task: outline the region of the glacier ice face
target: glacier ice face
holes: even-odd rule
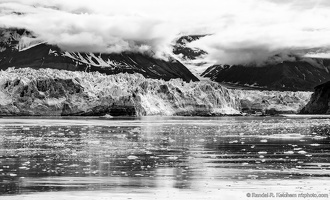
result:
[[[202,115],[237,115],[242,111],[248,113],[262,112],[267,114],[290,113],[297,113],[302,107],[306,105],[311,96],[311,92],[288,92],[227,89],[219,84],[211,81],[192,82],[188,83],[178,79],[167,81],[144,78],[141,74],[127,74],[107,75],[98,73],[76,72],[62,70],[48,69],[35,70],[27,68],[16,69],[11,68],[0,72],[0,115],[103,115],[107,114],[114,115],[131,115],[135,116],[156,115]]]
[[[230,91],[239,99],[241,106],[242,112],[248,113],[252,113],[260,112],[266,114],[290,114],[297,113],[306,105],[310,98],[313,92],[308,92],[300,91],[296,92],[288,91],[270,91],[248,90],[242,90],[234,89]]]
[[[188,83],[178,79],[168,81],[148,79],[139,74],[128,74],[106,75],[96,72],[92,73],[67,71],[63,70],[47,69],[34,70],[29,68],[23,68],[19,69],[9,68],[8,70],[0,72],[0,115],[102,115],[106,114],[115,115],[134,115],[138,116],[149,115],[233,115],[240,114],[240,102],[231,91],[221,86],[220,84],[209,81],[201,82],[192,82]]]

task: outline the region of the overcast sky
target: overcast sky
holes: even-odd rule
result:
[[[192,44],[209,52],[207,59],[221,63],[234,64],[250,62],[256,60],[262,60],[277,52],[286,52],[297,49],[317,48],[321,47],[328,48],[330,44],[330,1],[326,0],[0,0],[0,26],[9,27],[22,27],[33,31],[42,39],[51,44],[56,44],[67,50],[74,51],[119,52],[128,50],[139,51],[153,51],[159,56],[171,52],[171,42],[181,34],[212,34]],[[12,14],[18,11],[24,15]]]

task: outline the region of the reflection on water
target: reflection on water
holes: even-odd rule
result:
[[[209,188],[222,188],[221,183],[226,180],[242,182],[248,184],[248,180],[307,180],[313,178],[328,180],[330,165],[330,150],[329,143],[330,119],[292,118],[280,118],[225,117],[221,118],[153,118],[104,120],[92,119],[0,119],[0,194],[22,194],[38,192],[79,191],[107,190],[112,191],[123,189],[130,191],[137,189],[156,189],[163,188],[168,189],[175,188],[181,190],[205,190]]]

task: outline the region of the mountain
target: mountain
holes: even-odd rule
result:
[[[167,61],[160,59],[158,59],[146,54],[129,52],[105,54],[103,53],[81,52],[71,52],[65,51],[54,45],[51,45],[41,41],[30,32],[23,29],[0,29],[0,30],[0,69],[4,70],[10,67],[22,68],[29,67],[35,69],[45,68],[62,69],[73,71],[86,71],[91,72],[96,71],[107,74],[130,73],[139,73],[148,78],[169,80],[175,78],[180,78],[186,81],[199,81],[183,64],[171,57]]]
[[[214,81],[231,85],[245,87],[249,87],[272,90],[307,91],[312,91],[314,87],[327,81],[330,80],[330,75],[329,71],[330,67],[330,59],[314,58],[308,58],[296,56],[292,56],[293,59],[277,62],[269,62],[261,66],[253,65],[246,66],[240,65],[214,65],[210,67],[202,73],[202,77],[207,77]]]
[[[206,35],[185,35],[187,36],[182,36],[178,38],[173,46],[173,52],[177,57],[177,59],[181,62],[191,71],[196,75],[199,75],[210,65],[205,61],[204,56],[207,55],[207,52],[201,49],[189,46],[189,43],[198,40],[203,37],[208,36]]]
[[[330,106],[329,108],[330,102],[330,81],[327,82],[322,84],[315,87],[315,91],[312,95],[309,102],[307,104],[301,111],[300,113],[303,114],[330,114]]]
[[[207,54],[208,53],[203,50],[198,48],[192,48],[187,46],[188,44],[201,38],[207,36],[205,35],[189,35],[185,36],[182,36],[178,39],[173,47],[173,53],[177,55],[181,55],[184,60],[194,60],[203,55]]]
[[[252,63],[244,65],[230,65],[224,64],[212,65],[205,60],[205,56],[209,53],[201,49],[192,47],[189,44],[208,35],[188,35],[186,36],[182,36],[178,39],[173,47],[173,53],[178,56],[178,59],[194,74],[200,78],[209,78],[214,81],[218,82],[230,88],[253,89],[289,91],[313,91],[314,87],[327,81],[330,80],[330,59],[304,57],[304,55],[311,56],[315,54],[319,55],[324,52],[328,52],[328,49],[322,49],[318,48],[297,50],[287,53],[281,53],[271,56],[264,62],[260,64]]]

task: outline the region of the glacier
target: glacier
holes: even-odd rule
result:
[[[295,114],[300,112],[303,108],[309,101],[312,95],[312,92],[300,91],[296,92],[290,91],[278,91],[256,90],[230,89],[232,94],[239,99],[241,107],[241,112],[246,113],[253,114],[260,113],[268,115],[285,114]]]
[[[113,116],[120,115],[142,116],[149,115],[197,115],[201,116],[208,115],[236,115],[240,114],[240,105],[239,101],[230,91],[219,84],[210,81],[204,82],[186,82],[180,79],[173,79],[169,81],[150,79],[144,77],[140,74],[131,74],[123,73],[115,75],[107,75],[96,72],[92,73],[51,69],[42,69],[36,70],[29,68],[11,68],[0,72],[0,115],[22,115],[26,116],[37,115],[47,116],[84,115],[97,115],[99,116],[109,114]]]
[[[106,115],[117,116],[121,115],[132,116],[162,115],[169,116],[209,116],[232,115],[241,115],[242,113],[255,114],[259,113],[264,114],[298,113],[308,102],[312,93],[308,92],[268,91],[229,89],[218,83],[207,80],[196,82],[186,82],[181,79],[172,79],[168,81],[146,78],[142,75],[137,73],[133,74],[123,73],[112,75],[108,75],[97,72],[87,73],[89,72],[59,70],[46,68],[37,70],[29,68],[10,68],[4,71],[0,71],[0,115],[5,116],[64,116],[68,115],[79,116],[101,116]]]

